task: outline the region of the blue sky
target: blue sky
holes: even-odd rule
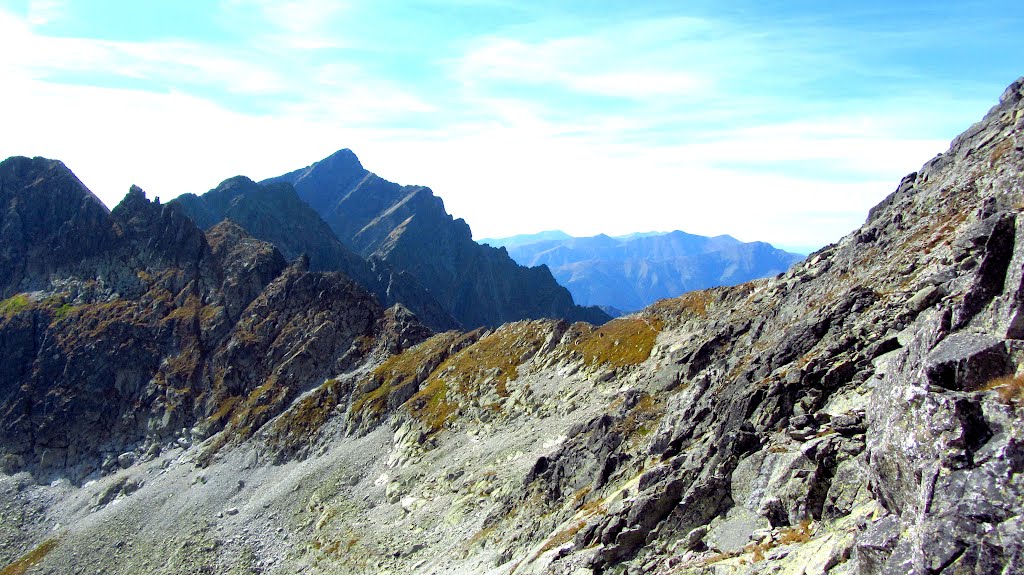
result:
[[[236,173],[260,179],[303,166],[345,147],[353,149],[367,168],[398,183],[430,185],[454,216],[466,218],[479,238],[558,228],[575,235],[675,229],[811,249],[836,240],[862,222],[868,209],[994,105],[1005,86],[1024,73],[1018,40],[1024,17],[1016,2],[728,2],[542,2],[491,0],[368,2],[235,0],[162,2],[66,0],[0,1],[0,156],[39,155],[61,159],[110,206],[134,183],[165,200],[184,192],[202,193]]]

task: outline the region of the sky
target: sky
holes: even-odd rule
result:
[[[61,160],[111,208],[136,184],[165,201],[185,192],[202,193],[239,173],[259,180],[309,165],[341,148],[352,148],[366,168],[393,182],[428,186],[483,239],[558,228],[576,236],[676,229],[704,235],[722,234],[807,251],[837,240],[863,222],[869,209],[994,105],[1005,87],[1024,73],[1018,39],[1024,20],[1018,1],[669,1],[663,2],[462,0],[442,1],[219,0],[160,2],[109,0],[0,0],[0,156],[42,156]]]

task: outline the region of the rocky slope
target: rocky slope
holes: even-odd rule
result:
[[[341,271],[374,294],[385,307],[400,303],[415,313],[420,320],[433,329],[441,331],[459,328],[459,324],[417,280],[408,273],[394,271],[379,258],[365,260],[344,246],[317,213],[301,200],[289,184],[279,183],[263,186],[241,175],[224,181],[216,188],[200,196],[185,193],[172,201],[202,229],[208,229],[226,219],[240,226],[254,237],[273,244],[289,262],[304,254],[309,258],[310,268],[314,271]]]
[[[622,237],[600,235],[589,237],[546,237],[542,232],[534,241],[520,237],[481,241],[497,247],[505,247],[514,260],[524,266],[546,265],[560,284],[568,288],[575,301],[583,305],[609,306],[622,310],[638,310],[659,300],[691,291],[724,285],[732,285],[784,272],[805,256],[782,251],[762,242],[743,243],[729,236],[706,237],[675,231],[661,234],[638,234]]]
[[[446,310],[465,327],[492,326],[519,319],[546,317],[602,323],[610,318],[599,309],[576,306],[567,290],[556,283],[547,268],[525,268],[516,264],[504,251],[475,243],[468,225],[461,219],[454,219],[445,211],[443,203],[429,188],[418,186],[399,186],[365,170],[351,151],[344,149],[308,167],[268,180],[264,183],[286,182],[293,185],[302,199],[321,215],[341,241],[365,258],[378,258],[396,270],[411,274],[434,295]]]
[[[64,477],[74,482],[117,466],[116,456],[133,449],[153,455],[162,443],[186,443],[229,426],[244,432],[232,435],[239,440],[310,384],[309,376],[336,373],[383,345],[392,352],[402,345],[387,342],[387,318],[410,315],[404,308],[381,309],[374,297],[340,273],[312,273],[304,256],[288,266],[278,250],[225,221],[204,234],[174,206],[151,202],[135,187],[111,213],[97,203],[95,197],[58,161],[14,157],[0,164],[4,235],[13,239],[0,263],[4,270],[15,270],[5,286],[0,311],[0,459],[7,470],[29,469],[37,478]],[[422,338],[428,331],[419,325],[412,330]],[[39,225],[37,214],[50,218]]]
[[[305,272],[296,264],[275,275],[282,262],[272,249],[226,226],[194,245],[196,292],[220,302],[223,281],[210,283],[204,270],[250,270],[256,279],[233,278],[232,287],[254,298],[221,332],[209,325],[222,312],[167,312],[163,340],[151,340],[146,323],[110,325],[105,342],[90,338],[102,328],[85,315],[57,318],[46,298],[60,283],[7,297],[0,322],[6,426],[26,412],[18,431],[4,431],[5,474],[0,477],[0,564],[10,563],[1,573],[389,573],[932,574],[1024,573],[1021,530],[1024,505],[1024,379],[1021,374],[1024,291],[1024,78],[1013,84],[989,114],[872,210],[865,225],[776,278],[688,294],[598,327],[550,320],[516,322],[491,330],[429,334],[398,308],[384,314],[358,287],[336,275]],[[210,386],[177,373],[173,389],[203,414],[181,435],[152,433],[96,469],[26,449],[35,438],[54,436],[51,414],[84,433],[100,433],[93,414],[72,409],[93,393],[114,394],[118,382],[158,385],[108,374],[95,383],[58,356],[61,351],[117,365],[134,343],[153,349],[123,362],[133,364],[195,333],[202,334]],[[172,232],[177,217],[150,203],[145,214],[97,229]],[[129,243],[124,261],[170,266],[157,241]],[[153,410],[115,402],[109,409],[125,420],[146,421]],[[216,263],[249,249],[266,255],[261,266]],[[131,308],[158,317],[168,309],[146,299]],[[73,272],[60,261],[14,267]],[[170,359],[138,367],[170,373]],[[105,451],[83,439],[74,444],[83,453]],[[0,170],[5,195],[10,188],[6,162]],[[37,174],[13,181],[31,188]]]

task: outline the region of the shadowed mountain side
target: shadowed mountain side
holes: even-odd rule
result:
[[[576,306],[569,292],[560,286],[546,269],[532,270],[516,265],[504,251],[480,245],[473,241],[469,226],[462,219],[454,219],[446,212],[442,201],[429,188],[418,186],[399,186],[365,170],[351,151],[346,149],[308,167],[268,180],[263,183],[284,182],[293,184],[300,197],[321,215],[341,241],[365,258],[379,258],[395,269],[412,274],[436,297],[445,309],[465,326],[494,325],[525,318],[549,317],[603,323],[610,318],[599,309]]]
[[[116,234],[111,222],[108,209],[60,161],[38,158],[13,157],[4,161],[0,173],[0,241],[0,299],[18,292],[37,289],[47,276],[78,265],[82,261],[96,257],[114,242]]]
[[[56,472],[73,480],[119,466],[111,457],[143,443],[190,442],[230,426],[234,438],[248,437],[307,387],[374,355],[397,352],[431,334],[400,305],[384,311],[374,296],[342,272],[310,272],[304,255],[288,265],[276,247],[252,237],[232,222],[222,222],[204,234],[176,205],[152,202],[134,185],[119,205],[108,213],[62,163],[44,159],[11,158],[0,164],[4,230],[22,224],[22,241],[54,246],[60,238],[75,238],[82,247],[78,262],[57,251],[10,250],[0,262],[6,269],[27,270],[10,289],[24,290],[0,301],[0,477],[12,468],[29,469],[40,478]],[[31,220],[32,209],[43,215]]]
[[[254,237],[273,243],[290,262],[302,254],[309,256],[310,268],[315,271],[341,271],[374,294],[384,306],[389,306],[400,302],[416,314],[425,324],[438,331],[456,328],[460,325],[415,278],[407,273],[397,272],[380,260],[366,261],[340,242],[329,227],[312,208],[300,199],[291,185],[284,183],[260,185],[242,175],[224,181],[216,188],[202,195],[186,194],[173,200],[200,228],[208,229],[226,219],[238,224]]]

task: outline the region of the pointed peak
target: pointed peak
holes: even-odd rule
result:
[[[362,169],[363,167],[355,153],[350,148],[344,148],[335,152],[320,162],[334,164],[343,164],[348,165]]]
[[[296,258],[289,266],[289,269],[297,273],[304,273],[309,271],[309,258],[307,254],[303,253]]]
[[[71,174],[71,172],[61,161],[40,157],[11,156],[0,162],[0,172],[8,172],[15,175],[30,174],[41,174],[46,172],[55,171],[63,172]]]
[[[214,189],[217,190],[240,189],[246,189],[255,187],[258,185],[253,180],[243,175],[238,175],[224,180]]]
[[[114,209],[114,214],[134,213],[141,209],[145,209],[150,203],[144,190],[138,186],[133,184],[125,196]]]
[[[47,186],[54,185],[59,182],[67,195],[62,200],[66,202],[90,201],[101,207],[106,213],[111,212],[96,195],[91,192],[62,161],[40,157],[12,156],[0,162],[0,180],[4,180],[7,185],[26,190],[37,186],[45,182]]]

